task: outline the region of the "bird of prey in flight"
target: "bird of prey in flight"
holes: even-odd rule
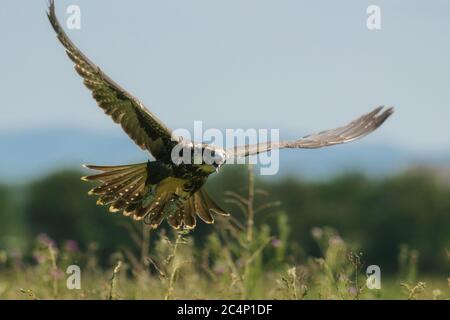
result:
[[[196,216],[207,223],[213,223],[215,215],[228,215],[226,211],[219,207],[202,188],[209,175],[215,172],[231,158],[253,155],[275,149],[292,148],[318,148],[345,143],[358,139],[370,133],[379,127],[393,112],[392,108],[379,107],[344,126],[310,135],[294,141],[286,141],[240,146],[229,149],[224,149],[211,145],[174,139],[170,130],[137,99],[117,84],[83,54],[72,42],[62,28],[56,17],[54,1],[50,0],[48,18],[67,54],[75,65],[75,70],[83,78],[85,86],[90,90],[97,103],[128,135],[138,146],[152,155],[155,160],[143,163],[115,166],[86,165],[87,168],[98,171],[93,175],[82,177],[86,181],[98,181],[99,185],[92,189],[89,194],[98,195],[98,205],[108,205],[111,212],[121,211],[125,216],[131,216],[137,220],[142,220],[154,228],[158,227],[165,218],[174,229],[193,229],[196,225]],[[214,157],[214,161],[203,161],[199,164],[173,163],[171,156],[172,149],[180,143],[209,152]]]

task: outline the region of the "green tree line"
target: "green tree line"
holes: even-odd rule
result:
[[[331,227],[363,253],[366,263],[380,265],[384,271],[396,272],[399,264],[399,249],[403,244],[418,251],[419,257],[419,266],[422,272],[440,272],[448,270],[445,250],[450,248],[450,184],[445,184],[430,172],[417,170],[381,179],[372,179],[357,173],[347,174],[325,181],[307,181],[297,178],[282,178],[277,180],[257,179],[255,200],[258,207],[268,203],[279,202],[279,206],[260,211],[255,215],[256,225],[266,224],[274,235],[285,237],[279,229],[279,216],[286,217],[289,228],[287,252],[293,261],[300,262],[310,256],[319,255],[319,249],[311,234],[313,230],[319,231],[324,227]],[[39,234],[46,234],[56,241],[75,240],[81,248],[86,248],[95,242],[105,262],[111,253],[124,246],[132,246],[129,230],[130,219],[115,213],[109,213],[107,208],[96,206],[96,199],[87,195],[90,185],[79,180],[82,173],[76,171],[59,171],[22,186],[0,185],[0,249],[21,252],[25,257],[31,255],[34,241]],[[245,194],[247,189],[247,172],[244,167],[235,166],[226,169],[208,183],[207,187],[213,197],[227,209],[237,220],[242,219],[234,205],[226,202],[226,191]],[[214,227],[200,223],[192,235],[199,247],[210,232],[215,232]],[[168,228],[164,222],[161,228]]]

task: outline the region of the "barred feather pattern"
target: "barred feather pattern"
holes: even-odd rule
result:
[[[159,194],[157,191],[158,186],[148,184],[147,179],[147,163],[134,164],[117,166],[107,166],[85,165],[86,168],[101,172],[96,174],[82,177],[82,181],[95,181],[100,183],[90,190],[88,194],[98,196],[97,204],[109,206],[109,212],[117,212],[121,211],[123,215],[132,217],[136,220],[142,220],[153,228],[157,228],[166,217],[169,225],[175,229],[193,229],[196,225],[196,216],[206,223],[210,224],[214,223],[214,215],[228,216],[229,214],[214,202],[210,197],[205,190],[201,189],[185,200],[180,200],[174,193],[166,192]]]
[[[168,158],[173,146],[177,143],[175,137],[172,141],[172,134],[170,130],[136,98],[116,83],[107,75],[85,55],[80,51],[67,35],[61,26],[56,16],[54,1],[50,0],[48,15],[49,20],[56,34],[58,39],[64,47],[67,54],[74,64],[75,71],[83,78],[83,83],[91,92],[99,107],[117,123],[120,124],[125,133],[141,148],[149,151],[157,159]]]

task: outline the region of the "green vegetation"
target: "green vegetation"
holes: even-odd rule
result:
[[[59,172],[23,187],[0,187],[0,299],[72,299],[213,299],[440,299],[449,299],[449,255],[445,248],[450,248],[450,186],[439,182],[431,173],[416,171],[378,181],[356,174],[345,175],[326,182],[308,182],[291,179],[272,182],[257,179],[244,167],[231,167],[207,185],[213,196],[233,213],[231,218],[219,218],[213,226],[200,224],[194,232],[175,232],[164,226],[155,231],[118,214],[110,214],[86,194],[89,187],[79,181],[80,172]],[[374,264],[382,268],[381,290],[369,290],[366,286],[366,267]],[[66,268],[73,263],[81,267],[81,290],[69,290],[66,286]]]

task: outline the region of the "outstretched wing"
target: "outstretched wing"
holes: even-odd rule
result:
[[[245,157],[247,156],[265,152],[275,149],[292,148],[318,148],[345,143],[361,138],[377,129],[393,112],[393,108],[389,108],[383,111],[383,107],[378,107],[371,112],[364,115],[344,126],[337,128],[306,136],[298,140],[293,141],[269,142],[251,145],[240,146],[232,148],[226,150],[227,158],[238,157]]]
[[[136,144],[143,149],[149,151],[157,160],[168,156],[175,142],[171,140],[171,131],[162,123],[140,102],[117,84],[105,74],[80,51],[72,42],[62,28],[56,16],[54,1],[50,0],[49,6],[48,17],[51,24],[56,33],[59,40],[65,48],[69,57],[75,64],[75,69],[84,80],[86,87],[91,90],[93,97],[101,108],[117,123],[121,125],[123,129]]]

